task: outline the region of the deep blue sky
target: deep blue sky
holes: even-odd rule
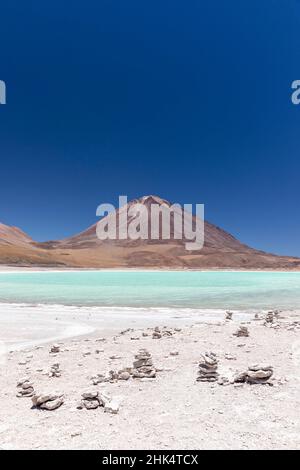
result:
[[[205,203],[207,219],[226,229],[245,242],[258,248],[285,254],[300,254],[300,176],[300,108],[291,104],[291,82],[300,78],[300,2],[296,0],[188,0],[99,0],[91,1],[1,0],[0,53],[0,78],[7,83],[7,106],[0,106],[0,221],[19,226],[38,240],[60,238],[82,230],[95,221],[96,206],[103,202],[116,202],[118,194],[126,194],[132,198],[152,193],[180,203]]]

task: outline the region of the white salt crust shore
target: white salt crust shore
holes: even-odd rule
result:
[[[254,312],[246,314],[234,312],[232,321],[225,321],[223,310],[199,311],[188,309],[178,310],[175,315],[173,309],[141,309],[114,309],[50,306],[37,306],[0,304],[0,324],[2,352],[0,360],[0,448],[5,449],[290,449],[300,449],[300,417],[298,412],[300,404],[300,311],[281,312],[276,328],[265,326],[263,318],[266,312],[260,312],[260,319],[254,319]],[[226,376],[245,369],[253,363],[269,363],[275,369],[272,385],[222,385],[196,382],[200,356],[207,351],[215,352],[218,358],[220,374]],[[93,375],[132,366],[134,356],[140,348],[146,348],[152,355],[154,365],[158,370],[156,379],[149,381],[134,379],[94,386],[90,380]],[[32,409],[31,398],[16,398],[17,382],[23,377],[30,378],[36,391],[60,392],[64,394],[64,403],[58,410],[51,411]],[[85,390],[100,391],[104,389],[121,403],[119,413],[115,415],[104,413],[103,408],[92,410],[77,410],[76,405]],[[172,330],[173,334],[159,339],[152,339],[153,328],[158,325]],[[249,338],[233,336],[242,320],[249,330]],[[61,377],[49,377],[48,372],[54,363],[60,363]],[[53,339],[59,337],[60,352],[54,356],[49,352]],[[76,337],[61,339],[72,334],[72,327]]]
[[[109,334],[120,328],[140,328],[153,326],[153,322],[159,324],[165,322],[172,326],[185,325],[190,325],[196,322],[206,322],[215,323],[225,316],[226,311],[222,309],[169,308],[157,307],[150,308],[124,307],[101,307],[93,306],[87,307],[58,305],[17,303],[13,304],[0,302],[0,341],[3,350],[18,350],[56,340],[89,334],[96,330],[100,332]],[[244,321],[254,317],[255,312],[235,311],[235,320]]]

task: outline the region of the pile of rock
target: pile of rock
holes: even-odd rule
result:
[[[52,411],[58,408],[64,403],[64,399],[62,394],[52,393],[44,393],[40,394],[35,394],[32,398],[32,402],[34,407],[41,409]]]
[[[17,384],[17,397],[32,397],[34,394],[34,390],[33,383],[27,378],[22,378]]]
[[[91,380],[93,385],[97,385],[102,383],[113,382],[117,381],[117,374],[114,370],[110,371],[105,374],[97,374],[91,377]]]
[[[57,344],[53,344],[50,350],[51,355],[52,354],[56,354],[60,352],[60,346]]]
[[[176,329],[172,330],[165,326],[161,329],[160,327],[155,327],[153,332],[152,337],[154,339],[160,339],[163,337],[171,337],[174,335],[175,331],[182,331],[178,329]]]
[[[87,391],[82,394],[81,400],[77,407],[79,410],[84,408],[88,410],[96,409],[100,407],[104,407],[104,411],[114,414],[118,413],[119,409],[119,403],[104,392],[91,391]]]
[[[238,329],[234,334],[234,336],[241,337],[249,337],[249,331],[247,327],[241,325]]]
[[[159,327],[155,327],[152,337],[154,339],[161,339],[162,337],[162,333]]]
[[[269,325],[274,323],[275,316],[273,311],[270,311],[266,314],[265,319],[265,325]]]
[[[233,316],[233,312],[229,311],[226,311],[225,319],[228,321],[231,321]]]
[[[197,381],[200,382],[214,382],[218,380],[219,375],[217,370],[218,368],[218,362],[216,354],[212,353],[205,353],[201,358],[199,365]]]
[[[238,373],[234,379],[234,383],[239,383],[260,384],[267,384],[270,379],[273,375],[273,367],[269,365],[263,365],[255,364],[257,365],[250,366],[247,371]]]
[[[281,326],[278,320],[279,320],[279,316],[280,312],[278,311],[269,311],[266,315],[264,319],[264,326],[276,329],[279,329]]]
[[[49,373],[49,377],[61,377],[60,363],[56,363],[52,365]]]
[[[169,329],[166,327],[164,327],[162,334],[165,337],[172,337],[174,334],[175,329],[174,331],[173,329],[173,331]]]
[[[133,369],[132,374],[134,378],[155,378],[156,376],[156,370],[153,364],[152,358],[150,353],[145,349],[140,349],[138,353],[135,356],[135,360],[133,364]]]
[[[132,369],[130,368],[125,368],[117,372],[117,371],[112,370],[110,371],[105,374],[97,374],[91,377],[91,380],[93,385],[97,385],[103,383],[108,383],[108,382],[112,383],[116,382],[120,380],[125,381],[129,380],[132,373]]]

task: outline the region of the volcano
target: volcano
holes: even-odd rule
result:
[[[126,211],[129,225],[137,216],[131,209],[137,204],[144,206],[150,215],[150,207],[154,204],[159,205],[165,213],[170,213],[170,228],[171,238],[167,240],[162,238],[161,231],[157,240],[145,239],[130,240],[132,239],[99,240],[96,233],[97,223],[80,233],[61,240],[38,243],[18,229],[0,224],[0,263],[11,265],[25,266],[29,265],[83,268],[128,268],[195,269],[280,269],[295,270],[300,269],[300,259],[294,257],[278,256],[254,249],[242,243],[226,231],[208,222],[204,222],[204,234],[205,238],[204,247],[197,251],[188,251],[186,247],[187,239],[175,239],[174,213],[170,202],[157,196],[150,195],[132,201],[115,212],[103,218],[102,223],[108,222],[110,217],[115,217],[117,224],[117,234],[125,228],[121,226],[124,214]],[[151,219],[149,218],[148,225],[151,230]],[[197,218],[193,215],[193,224]]]

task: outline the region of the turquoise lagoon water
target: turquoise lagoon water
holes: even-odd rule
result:
[[[272,272],[164,272],[79,271],[81,272],[48,272],[0,273],[0,302],[7,303],[48,304],[57,304],[83,306],[136,307],[192,308],[207,309],[213,308],[230,309],[300,308],[300,273]]]

